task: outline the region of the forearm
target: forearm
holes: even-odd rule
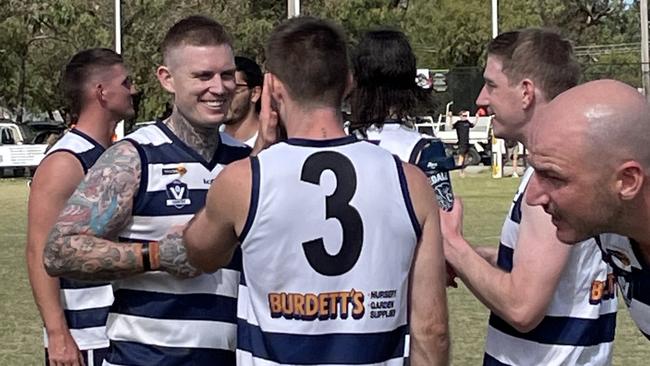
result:
[[[415,366],[424,365],[428,366],[433,365],[449,365],[450,343],[448,329],[446,324],[440,324],[431,326],[421,332],[412,328],[412,332],[410,336],[410,364]]]
[[[528,298],[526,286],[517,286],[516,278],[510,273],[490,264],[487,260],[480,255],[463,238],[456,238],[454,244],[445,246],[445,254],[447,259],[461,279],[475,296],[487,307],[516,328],[528,327],[532,323],[536,323],[539,316],[537,309],[546,307],[531,303],[535,300]]]
[[[491,266],[495,267],[497,266],[498,252],[498,247],[492,246],[475,246],[474,249],[476,253],[488,262]]]
[[[51,276],[63,276],[74,279],[89,281],[108,281],[122,278],[144,272],[141,252],[142,244],[136,243],[119,243],[83,234],[58,236],[54,232],[45,248],[43,260],[47,273]]]
[[[60,299],[60,288],[58,279],[50,277],[45,271],[43,266],[42,253],[39,255],[28,249],[27,258],[28,275],[31,286],[34,299],[47,332],[48,336],[58,333],[69,332]]]

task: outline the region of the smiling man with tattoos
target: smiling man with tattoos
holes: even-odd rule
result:
[[[237,256],[228,266],[213,274],[203,274],[189,264],[180,238],[183,225],[204,205],[208,187],[225,164],[249,156],[249,148],[218,132],[218,127],[226,116],[235,88],[235,65],[230,39],[221,25],[208,18],[194,16],[182,20],[173,26],[164,38],[162,46],[164,65],[158,68],[157,76],[163,88],[174,96],[173,113],[166,121],[139,130],[111,148],[100,158],[68,202],[52,232],[45,250],[44,261],[48,274],[89,280],[115,280],[115,302],[110,311],[107,326],[110,349],[104,365],[157,365],[162,364],[233,365],[236,330],[236,300],[241,264]]]

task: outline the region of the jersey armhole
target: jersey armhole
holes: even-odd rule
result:
[[[403,169],[402,162],[398,156],[394,155],[393,157],[396,163],[397,172],[398,172],[400,186],[403,197],[407,211],[415,233],[418,240],[419,241],[422,233],[420,225],[417,219],[409,193],[407,181]]]
[[[255,218],[258,207],[260,182],[260,171],[259,160],[256,155],[249,157],[251,165],[251,173],[252,177],[251,192],[249,208],[247,216],[246,221],[239,236],[239,241],[241,245],[243,243],[252,225]]]
[[[44,157],[39,165],[48,158],[59,152],[66,152],[70,154],[78,160],[82,168],[84,176],[87,174],[89,168],[77,153],[76,153],[72,150],[64,148],[60,149],[58,149],[53,151],[49,153]]]

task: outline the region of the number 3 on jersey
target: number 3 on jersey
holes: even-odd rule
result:
[[[313,184],[320,185],[321,174],[326,170],[332,171],[336,178],[336,187],[333,193],[325,198],[326,209],[325,219],[334,218],[338,220],[342,228],[342,241],[341,248],[337,254],[331,255],[326,251],[322,237],[302,243],[303,249],[310,265],[319,273],[328,276],[335,276],[343,274],[352,269],[358,260],[361,253],[363,238],[363,227],[361,218],[358,211],[349,204],[356,191],[357,185],[356,173],[352,163],[348,158],[339,153],[330,151],[316,153],[308,157],[303,166],[300,180]]]

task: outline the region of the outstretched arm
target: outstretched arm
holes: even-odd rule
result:
[[[144,271],[142,251],[143,245],[139,243],[120,243],[115,241],[120,231],[130,223],[134,197],[140,185],[141,163],[137,149],[128,140],[114,145],[105,152],[91,169],[65,206],[49,236],[44,255],[44,263],[48,274],[83,280],[112,280],[130,276]],[[159,260],[160,269],[182,277],[196,275],[196,271],[187,263],[180,233],[172,233],[159,242],[160,257],[155,256],[151,261],[155,267]]]
[[[44,324],[48,340],[48,347],[49,359],[56,364],[65,365],[79,365],[82,361],[82,357],[68,327],[61,304],[59,280],[51,277],[47,274],[43,265],[43,253],[48,233],[66,202],[84,176],[82,165],[73,155],[67,152],[55,152],[44,160],[39,167],[33,179],[30,190],[28,209],[28,222],[26,255],[29,279],[31,284],[34,299]]]
[[[241,233],[247,215],[250,200],[251,178],[250,159],[245,159],[230,164],[220,173],[212,184],[207,196],[205,208],[198,213],[190,223],[184,233],[184,239],[190,261],[195,266],[205,272],[213,272],[226,265],[230,262],[238,242],[237,233]]]
[[[543,318],[547,308],[551,301],[559,280],[570,254],[570,247],[558,241],[555,237],[550,217],[540,207],[531,207],[522,202],[522,216],[516,248],[513,255],[512,272],[507,272],[492,265],[476,252],[462,236],[458,224],[462,219],[462,206],[459,201],[449,213],[441,212],[441,223],[443,232],[445,256],[458,275],[480,301],[520,332],[527,332],[535,328]]]
[[[404,169],[408,184],[411,200],[414,205],[415,212],[422,229],[422,235],[415,251],[411,272],[409,298],[410,314],[410,343],[411,351],[410,360],[412,365],[447,365],[449,361],[449,340],[448,315],[445,286],[446,282],[446,273],[437,205],[435,199],[434,192],[425,176],[415,167],[404,163]]]

